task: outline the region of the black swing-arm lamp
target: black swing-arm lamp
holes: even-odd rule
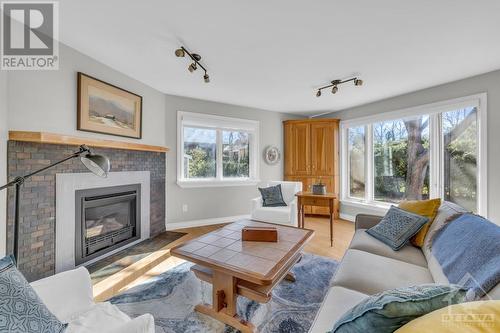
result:
[[[59,161],[33,172],[23,176],[19,176],[7,184],[0,187],[0,191],[6,189],[15,185],[15,204],[14,227],[14,235],[13,254],[17,263],[18,255],[19,218],[20,208],[19,202],[21,186],[26,180],[37,174],[74,158],[80,157],[81,161],[86,167],[90,171],[94,174],[101,177],[106,177],[110,169],[110,162],[108,158],[101,155],[93,154],[89,148],[85,145],[81,145],[78,151],[67,157]]]

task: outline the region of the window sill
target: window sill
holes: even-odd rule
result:
[[[181,188],[200,188],[221,187],[226,187],[249,186],[255,186],[260,183],[260,180],[245,179],[243,180],[178,180],[177,183]]]
[[[352,207],[365,209],[369,210],[373,210],[375,212],[384,213],[384,214],[388,211],[391,206],[391,204],[386,204],[378,202],[363,202],[350,199],[343,199],[342,201],[341,199],[341,204]]]

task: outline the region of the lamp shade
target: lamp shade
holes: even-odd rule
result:
[[[105,178],[110,170],[110,162],[108,158],[104,156],[90,153],[80,157],[81,162],[85,165],[86,168],[94,174],[100,177]]]

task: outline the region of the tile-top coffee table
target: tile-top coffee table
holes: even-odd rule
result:
[[[294,277],[289,272],[293,265],[300,260],[302,249],[315,233],[311,230],[246,220],[241,220],[170,249],[171,254],[196,264],[191,269],[199,279],[213,284],[212,305],[198,304],[195,311],[208,315],[229,325],[243,332],[254,332],[253,325],[240,319],[236,313],[236,304],[237,294],[261,303],[270,301],[272,288],[284,278],[294,281]],[[278,242],[250,242],[241,240],[241,229],[246,226],[267,227],[272,226],[278,229]]]

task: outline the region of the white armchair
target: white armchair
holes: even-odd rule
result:
[[[85,268],[81,267],[77,269],[68,271],[31,283],[31,285],[40,297],[49,310],[61,321],[70,324],[64,333],[91,333],[95,332],[112,333],[155,333],[154,318],[149,314],[145,314],[133,319],[129,317],[115,306],[108,302],[96,303],[93,300],[91,280],[88,272]]]
[[[282,195],[287,206],[281,207],[263,207],[262,197],[258,197],[252,200],[252,209],[251,218],[254,220],[259,221],[293,226],[298,227],[297,212],[297,199],[294,195],[302,190],[302,182],[280,181],[272,181],[267,184],[267,186],[274,186],[281,184]]]

